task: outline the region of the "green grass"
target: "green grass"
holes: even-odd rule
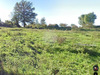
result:
[[[57,71],[59,72],[55,75],[92,75],[93,73],[93,65],[98,64],[100,67],[100,32],[98,31],[65,31],[55,30],[51,30],[41,29],[43,30],[35,29],[17,28],[1,28],[0,31],[0,58],[2,62],[3,68],[3,70],[9,74],[16,75],[52,75]],[[100,71],[97,72],[100,73]]]

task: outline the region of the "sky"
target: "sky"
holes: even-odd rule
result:
[[[83,14],[87,14],[93,12],[97,15],[97,19],[95,21],[95,25],[100,25],[100,0],[28,0],[26,1],[31,1],[33,3],[33,7],[35,7],[35,8],[34,12],[38,14],[39,15],[35,18],[39,18],[37,19],[39,20],[44,17],[45,17],[47,25],[48,24],[57,24],[64,23],[69,24],[67,25],[74,24],[79,25],[78,22],[78,17],[79,17]],[[12,16],[11,17],[11,12],[13,12],[14,7],[16,3],[16,2],[20,2],[22,0],[0,0],[0,17],[2,21],[9,20],[10,20]]]

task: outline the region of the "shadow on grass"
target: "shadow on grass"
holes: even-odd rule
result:
[[[10,75],[4,70],[1,59],[0,61],[0,75]]]
[[[86,52],[89,56],[85,58],[89,58],[91,61],[95,62],[99,61],[97,59],[98,55],[100,58],[100,53],[92,50],[87,49],[83,49],[85,50],[81,53],[86,54]],[[73,53],[77,54],[82,52],[80,51],[67,49],[55,48],[55,50],[54,48],[52,52],[52,50],[47,52],[50,52],[48,53],[54,54],[59,52],[60,53],[66,51],[66,50],[70,52],[71,53]]]
[[[19,29],[21,28],[17,29],[12,29],[9,31],[22,31],[24,29]]]
[[[64,51],[64,49],[58,48],[57,47],[53,49],[48,49],[47,52],[51,54],[54,54],[59,52],[60,53]]]
[[[90,50],[86,48],[85,48],[83,52],[81,51],[75,50],[65,49],[59,48],[55,48],[46,52],[53,53],[55,53],[60,52],[60,53],[67,50],[72,53],[73,53],[77,54],[82,52],[83,54],[87,54],[86,53],[90,55],[88,56],[96,57],[100,56],[100,53],[95,51],[96,50]]]
[[[17,72],[12,72],[12,70],[9,74],[6,70],[5,72],[1,59],[0,61],[0,75],[23,75],[25,74],[20,74]],[[34,75],[35,75],[35,74],[34,73]]]
[[[95,57],[100,56],[100,53],[97,52],[92,50],[84,49],[83,53],[86,54],[86,53],[90,55],[91,56]],[[70,52],[78,54],[79,52],[77,50],[74,50],[70,51]]]
[[[22,74],[17,74],[12,72],[8,73],[9,72],[5,71],[1,60],[0,61],[0,75],[20,75]]]

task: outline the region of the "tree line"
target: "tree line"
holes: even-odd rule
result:
[[[71,28],[77,29],[78,28],[77,25],[73,24],[70,25],[72,26],[68,26],[67,24],[62,23],[58,25],[59,24],[51,24],[47,25],[46,23],[46,19],[44,18],[42,18],[39,24],[38,19],[36,19],[36,16],[39,15],[34,12],[35,8],[35,6],[34,8],[32,2],[24,0],[20,0],[22,1],[16,3],[14,9],[14,11],[12,15],[12,19],[11,20],[7,20],[3,23],[0,19],[0,26],[13,27],[21,27],[21,24],[23,27],[30,28],[45,29],[43,28],[52,29],[66,29],[64,30],[68,29],[66,30],[71,30]],[[86,28],[84,27],[91,27],[89,28],[94,27],[94,23],[96,18],[97,18],[96,13],[95,15],[93,11],[92,13],[84,14],[83,14],[77,19],[79,19],[79,23],[82,27]]]

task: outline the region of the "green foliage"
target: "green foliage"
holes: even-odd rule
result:
[[[88,31],[88,33],[85,31],[68,31],[52,30],[48,30],[44,29],[44,30],[35,29],[17,28],[1,28],[0,31],[0,53],[0,58],[3,63],[2,66],[3,67],[2,70],[4,74],[8,75],[12,74],[23,75],[23,74],[30,75],[51,75],[55,74],[62,75],[74,75],[72,74],[78,75],[82,75],[80,74],[87,75],[92,75],[93,73],[93,72],[92,68],[94,64],[98,64],[100,67],[100,61],[99,63],[100,55],[100,32],[93,30],[95,31]],[[1,69],[0,71],[1,74]],[[98,72],[100,72],[99,70]],[[1,65],[0,67],[1,68]]]
[[[74,24],[71,24],[72,30],[78,30],[78,26]]]
[[[31,25],[27,25],[26,28],[39,29],[51,29],[64,30],[71,30],[71,27],[70,26],[64,27],[59,27],[58,24],[48,24],[50,25],[42,24],[43,25],[39,24],[29,24]]]
[[[58,24],[50,24],[46,27],[49,29],[59,29],[59,28]]]
[[[89,25],[93,25],[94,22],[96,18],[96,15],[94,13],[90,13],[86,15],[85,14],[84,21],[85,23]]]
[[[27,25],[26,28],[38,29],[44,29],[48,26],[44,24],[45,25],[35,24],[29,24],[31,25]]]
[[[65,37],[57,36],[56,39],[59,44],[61,44],[65,42],[66,38]]]
[[[0,24],[2,22],[0,18]]]
[[[19,25],[20,18],[20,15],[19,15],[15,12],[11,20],[12,20],[13,24],[18,27],[22,27]]]
[[[4,26],[7,27],[13,27],[14,26],[12,22],[13,21],[5,20]]]
[[[18,21],[18,20],[23,23],[24,28],[26,26],[26,23],[32,23],[35,18],[35,17],[37,14],[35,14],[33,11],[36,8],[32,7],[32,3],[28,1],[22,0],[20,2],[18,2],[15,4],[15,7],[14,7],[14,17],[16,17]],[[16,16],[16,15],[18,15]],[[17,17],[17,16],[19,16]]]
[[[37,18],[35,21],[35,22],[36,25],[40,24]]]
[[[79,18],[79,24],[83,26],[84,27],[89,26],[89,27],[93,26],[94,23],[96,18],[96,16],[92,11],[92,13],[81,15]]]
[[[44,16],[41,20],[41,23],[39,24],[44,25],[46,24]]]
[[[85,25],[84,19],[85,15],[81,15],[81,17],[79,17],[79,24],[83,26]]]
[[[67,27],[67,24],[61,23],[60,22],[60,27]]]

